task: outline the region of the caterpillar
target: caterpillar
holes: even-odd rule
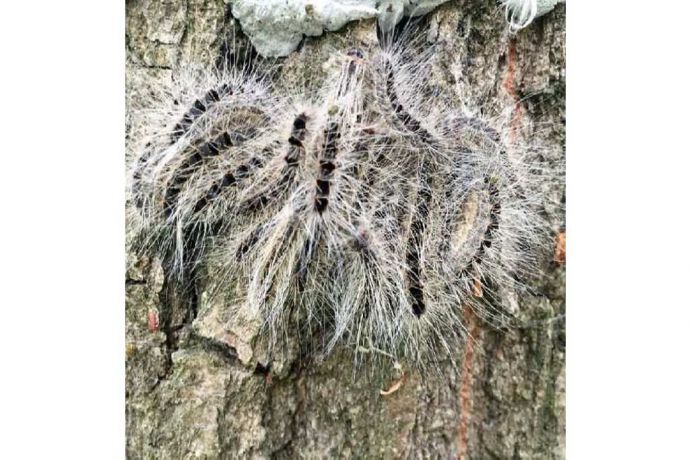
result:
[[[540,213],[542,183],[560,179],[544,170],[534,155],[510,155],[507,138],[492,121],[469,115],[462,105],[435,100],[425,85],[431,53],[419,51],[417,43],[389,32],[381,36],[380,49],[368,54],[354,47],[336,55],[325,80],[316,88],[276,91],[270,79],[238,69],[180,80],[180,88],[161,90],[153,102],[169,104],[151,115],[137,134],[141,140],[132,156],[129,195],[135,215],[130,219],[137,250],[177,261],[169,265],[181,269],[207,264],[217,268],[207,281],[219,295],[226,296],[229,310],[250,312],[260,318],[272,350],[286,337],[319,336],[318,351],[325,354],[341,343],[357,350],[375,348],[389,355],[421,363],[449,352],[453,344],[465,338],[463,311],[470,307],[488,321],[511,321],[500,292],[504,289],[521,289],[524,278],[537,269],[535,256],[548,241],[549,228]]]

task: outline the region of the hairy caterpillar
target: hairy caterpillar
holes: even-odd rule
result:
[[[504,320],[507,314],[500,290],[521,287],[521,278],[535,269],[534,253],[545,244],[548,229],[539,211],[541,181],[553,178],[534,173],[541,167],[526,155],[509,156],[507,140],[488,122],[432,98],[424,84],[431,56],[390,33],[383,36],[381,49],[370,56],[355,48],[338,55],[339,66],[316,91],[306,87],[290,94],[277,94],[269,80],[243,69],[184,79],[172,90],[162,90],[160,98],[173,103],[152,113],[132,163],[130,191],[136,215],[130,219],[141,249],[172,261],[170,269],[185,273],[207,260],[219,268],[211,281],[229,296],[229,308],[254,312],[261,318],[273,345],[283,336],[317,331],[321,338],[321,351],[327,353],[340,342],[421,361],[434,350],[447,350],[465,335],[461,312],[470,307],[487,320]]]

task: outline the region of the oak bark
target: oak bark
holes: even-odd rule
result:
[[[172,294],[163,269],[158,262],[128,255],[126,317],[127,458],[479,458],[563,458],[565,443],[565,336],[564,269],[562,255],[550,253],[543,256],[543,275],[531,281],[531,294],[519,297],[518,318],[523,327],[497,331],[473,317],[466,318],[475,338],[474,345],[458,348],[455,358],[430,375],[404,368],[405,376],[397,389],[385,397],[379,392],[397,382],[396,372],[374,375],[354,366],[351,353],[342,349],[320,363],[307,360],[298,353],[289,353],[267,366],[248,331],[234,331],[218,341],[218,325],[223,323],[223,311],[190,312],[190,300]],[[457,90],[470,103],[496,113],[515,104],[522,125],[553,154],[555,163],[562,159],[565,133],[565,8],[563,4],[515,35],[509,33],[501,10],[493,0],[449,1],[423,19],[421,26],[428,43],[435,45],[436,84]],[[193,61],[213,66],[229,39],[237,46],[248,46],[227,4],[220,0],[128,0],[126,38],[128,69],[150,73],[152,78],[168,78],[180,67]],[[301,73],[312,71],[334,50],[357,46],[367,50],[378,46],[374,19],[349,24],[343,30],[304,40],[299,50],[284,60],[281,81],[300,80]],[[545,210],[556,232],[564,231],[564,216],[560,211]],[[561,198],[565,191],[561,188],[552,192]]]

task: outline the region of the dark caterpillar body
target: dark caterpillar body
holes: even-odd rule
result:
[[[460,266],[458,266],[457,271],[462,279],[474,279],[477,275],[474,270],[481,265],[485,259],[487,250],[492,247],[497,237],[501,208],[500,193],[499,188],[490,177],[485,177],[481,188],[469,193],[461,207],[461,212],[470,214],[458,216],[462,219],[473,219],[469,222],[464,222],[468,227],[464,235],[467,239],[464,243],[466,247],[461,254],[450,251],[450,244],[446,244],[446,253],[453,257],[460,258]],[[474,199],[474,213],[465,208]]]
[[[243,257],[258,241],[264,230],[264,226],[259,226],[252,231],[239,248],[236,254],[236,260],[241,261]]]
[[[264,166],[265,163],[263,158],[256,156],[249,159],[246,164],[241,164],[231,172],[227,172],[220,180],[215,182],[207,191],[204,197],[198,200],[194,207],[194,213],[198,213],[205,209],[211,202],[223,192],[226,188],[238,186],[256,170]]]
[[[329,195],[332,181],[336,167],[335,163],[337,152],[337,142],[340,137],[339,124],[335,121],[330,121],[327,126],[324,135],[325,138],[321,156],[319,159],[319,170],[316,185],[314,208],[319,214],[323,213],[327,207],[329,202]]]
[[[252,106],[235,106],[224,122],[235,121],[234,125],[228,129],[224,129],[211,140],[207,142],[197,140],[192,143],[191,155],[179,166],[169,181],[165,192],[164,205],[164,218],[168,218],[174,213],[181,190],[192,175],[202,167],[205,162],[222,155],[232,148],[236,147],[257,136],[261,132],[255,124],[267,122],[269,118],[262,110]],[[258,162],[262,160],[258,158],[252,158],[247,165],[241,165],[234,171],[210,186],[205,196],[199,199],[194,208],[194,213],[201,211],[223,188],[246,176],[250,168],[256,168]],[[212,101],[220,100],[219,92],[213,90],[209,94]],[[232,94],[229,88],[225,94]]]
[[[173,213],[180,193],[186,183],[190,178],[202,165],[205,158],[213,157],[218,155],[225,150],[233,146],[232,138],[228,132],[223,132],[212,141],[193,148],[193,152],[180,166],[174,173],[167,185],[164,201],[164,216],[167,220]]]
[[[329,202],[331,190],[331,186],[336,167],[335,162],[337,154],[338,148],[337,144],[340,137],[339,125],[337,121],[331,120],[327,124],[324,134],[324,140],[321,150],[321,154],[318,160],[318,170],[313,205],[313,209],[320,215],[327,209]],[[307,238],[300,253],[298,265],[294,270],[298,278],[298,288],[299,292],[303,292],[308,269],[310,267],[316,247],[320,240],[320,227],[317,225],[312,236]]]
[[[345,107],[339,107],[338,112],[327,121],[324,131],[324,139],[319,158],[319,170],[317,174],[314,209],[321,215],[328,207],[336,166],[336,158],[338,154],[339,144],[342,134],[342,128],[348,129],[348,126],[342,126],[349,108]],[[345,66],[336,96],[339,103],[352,92],[359,80],[356,74],[361,61],[364,57],[364,53],[359,48],[351,48],[346,53],[349,58]]]
[[[278,200],[283,195],[295,178],[296,170],[300,162],[305,156],[305,147],[303,143],[306,137],[308,116],[303,112],[296,116],[293,122],[290,135],[288,139],[288,149],[283,158],[283,166],[276,184],[271,184],[262,191],[247,199],[238,206],[239,212],[250,214],[265,208],[272,201]],[[253,158],[247,166],[242,165],[232,174],[227,174],[224,178],[227,187],[236,184],[250,173],[252,169],[263,167],[265,162],[257,158]],[[237,260],[241,260],[246,253],[257,244],[264,228],[264,224],[260,224],[245,240],[236,253]]]
[[[497,185],[485,174],[480,187],[472,185],[466,190],[464,183],[474,182],[474,174],[480,173],[473,151],[463,146],[457,146],[459,152],[452,156],[452,170],[444,184],[445,194],[445,201],[451,206],[446,216],[439,247],[440,253],[453,258],[458,271],[464,277],[469,276],[473,268],[473,264],[481,261],[486,248],[490,247],[498,225],[498,215],[501,209]],[[455,119],[453,126],[454,132],[462,137],[469,132],[473,136],[478,135],[481,141],[489,143],[491,148],[500,141],[499,134],[480,119],[462,116]],[[460,201],[459,205],[454,205],[454,201]]]
[[[223,97],[232,95],[233,91],[228,84],[224,84],[217,89],[210,89],[202,98],[195,100],[191,108],[184,114],[179,122],[175,125],[171,134],[171,144],[175,143],[178,139],[188,132],[195,120],[207,111],[211,106],[220,101]]]
[[[489,205],[489,219],[484,230],[482,240],[476,249],[474,256],[468,262],[465,267],[461,270],[462,276],[471,276],[470,272],[473,267],[481,264],[487,251],[493,244],[496,239],[496,234],[499,228],[499,221],[501,210],[500,191],[497,178],[485,175],[483,181],[483,188],[487,194]],[[476,118],[468,117],[462,117],[460,127],[465,130],[469,129],[481,135],[485,140],[493,145],[497,145],[501,142],[500,134],[492,128],[484,121]],[[513,174],[509,171],[504,171],[509,180],[513,180]],[[498,157],[504,157],[507,153],[501,150]]]
[[[219,88],[210,90],[201,98],[194,101],[191,108],[183,114],[182,118],[175,125],[170,135],[170,139],[167,145],[173,145],[181,137],[189,131],[195,120],[203,114],[213,105],[219,102],[223,97],[234,94],[232,90],[228,84],[223,84]],[[135,198],[135,203],[138,208],[142,208],[144,203],[143,197],[141,195],[141,181],[143,171],[153,152],[149,151],[138,159],[135,169],[132,175],[133,181],[133,194]],[[172,181],[170,193],[166,192],[167,196],[164,206],[164,217],[169,217],[172,212],[171,200],[175,201],[180,191],[181,185],[186,179],[181,178]],[[230,138],[224,138],[218,143],[213,142],[206,144],[201,147],[201,155],[206,156],[217,154],[217,150],[222,143],[231,144]],[[196,163],[197,158],[193,156],[188,163],[182,165],[184,167]]]
[[[421,179],[422,185],[418,193],[418,198],[411,225],[407,242],[406,262],[408,267],[409,287],[409,292],[411,297],[413,313],[419,317],[426,309],[424,297],[420,251],[423,241],[427,218],[429,214],[429,204],[432,198],[432,193],[427,181],[428,175],[424,165]]]
[[[339,95],[343,95],[347,90],[351,89],[351,85],[354,83],[356,76],[356,72],[361,62],[364,58],[364,52],[357,48],[352,48],[347,51],[346,55],[350,58],[347,64],[347,69],[345,73],[345,77],[342,86],[343,89]]]
[[[501,211],[501,204],[499,194],[499,189],[494,181],[490,177],[486,177],[485,181],[489,194],[491,208],[490,209],[490,222],[486,230],[484,238],[475,256],[474,261],[476,264],[480,264],[483,259],[484,252],[492,246],[497,231],[499,227],[499,218]]]
[[[433,137],[431,133],[421,125],[419,121],[409,113],[401,103],[396,92],[396,86],[394,68],[388,60],[385,63],[385,68],[387,73],[385,86],[386,88],[386,94],[396,117],[400,120],[404,127],[419,137],[424,143],[433,143]]]
[[[419,318],[426,310],[420,251],[423,243],[423,235],[426,229],[430,203],[432,199],[431,180],[435,172],[435,168],[428,157],[432,153],[427,149],[436,147],[436,141],[430,132],[410,113],[406,109],[399,99],[396,89],[395,74],[392,64],[387,59],[384,66],[386,73],[385,89],[387,97],[395,115],[405,128],[421,141],[423,145],[419,168],[419,187],[408,236],[406,254],[406,262],[408,269],[408,287],[413,313]]]
[[[301,160],[305,158],[305,147],[303,143],[306,137],[308,116],[303,112],[294,119],[290,135],[288,139],[288,150],[284,157],[284,164],[276,184],[271,184],[271,188],[259,193],[248,199],[240,205],[240,211],[250,213],[263,209],[273,200],[280,198],[290,187],[294,180],[296,174],[296,170],[299,165]]]

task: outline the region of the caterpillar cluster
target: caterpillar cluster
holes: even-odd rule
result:
[[[536,268],[535,254],[547,241],[547,224],[539,212],[541,200],[541,169],[519,154],[509,155],[506,136],[483,120],[436,101],[424,84],[429,73],[430,53],[418,53],[393,40],[371,57],[354,48],[339,56],[337,70],[315,91],[303,90],[277,95],[270,78],[244,68],[221,72],[202,72],[194,78],[183,78],[171,89],[151,88],[145,98],[149,107],[131,163],[129,196],[134,213],[128,221],[141,249],[170,261],[171,270],[187,274],[207,259],[220,268],[212,280],[232,296],[228,308],[255,311],[262,319],[272,343],[287,334],[319,331],[324,354],[340,342],[418,361],[430,352],[448,351],[453,343],[466,337],[462,318],[465,307],[490,320],[506,317],[502,292],[520,287],[522,278]]]

